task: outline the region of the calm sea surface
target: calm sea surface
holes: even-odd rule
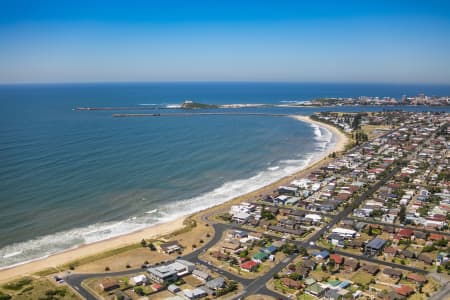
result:
[[[268,103],[277,104],[281,101],[309,100],[315,97],[352,96],[390,96],[413,95],[423,92],[430,95],[450,95],[450,86],[420,86],[313,84],[160,83],[155,84],[30,85],[0,86],[0,268],[92,242],[126,233],[219,203],[273,181],[301,168],[333,144],[334,139],[329,132],[289,118],[234,116],[208,116],[165,118],[111,118],[111,111],[72,111],[76,106],[136,106],[144,104],[179,104],[187,99],[208,103]],[[264,108],[258,109],[243,109],[238,111],[293,113],[306,115],[331,108]],[[376,107],[339,107],[345,111],[393,109]],[[421,110],[430,108],[406,107],[410,110]]]

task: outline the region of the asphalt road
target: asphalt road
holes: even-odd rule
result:
[[[380,222],[375,220],[367,219],[362,219],[353,217],[349,217],[349,218],[371,224],[379,225],[396,228],[407,229],[411,229],[415,231],[418,231],[433,234],[440,234],[446,236],[450,236],[450,233],[446,232],[430,230],[422,228],[407,226],[400,225],[396,224],[391,224]]]
[[[201,216],[203,220],[215,229],[214,235],[211,240],[198,249],[181,257],[196,264],[201,264],[230,279],[241,283],[244,287],[244,291],[234,297],[234,299],[243,298],[250,295],[259,294],[263,294],[271,296],[275,298],[288,299],[284,296],[268,289],[266,284],[273,276],[287,266],[294,258],[294,256],[289,256],[284,260],[279,263],[265,274],[255,279],[245,279],[238,276],[223,269],[219,268],[204,261],[199,258],[200,254],[219,242],[225,230],[240,228],[231,224],[214,224],[208,219],[212,213]],[[372,195],[375,191],[389,180],[400,170],[401,166],[396,166],[383,178],[374,184],[342,211],[336,215],[330,215],[332,218],[328,224],[319,230],[306,241],[292,241],[298,246],[303,246],[310,249],[327,249],[315,245],[318,240],[331,228],[345,218],[352,212],[354,207],[358,207],[362,202]],[[120,272],[113,272],[94,274],[71,274],[65,278],[66,282],[77,291],[80,295],[89,300],[97,299],[87,291],[81,284],[86,279],[105,276],[121,276],[135,274],[143,271],[143,269],[131,269]],[[383,265],[411,272],[424,273],[428,273],[420,269],[412,267],[379,260],[368,256],[354,254],[338,250],[334,250],[335,253],[380,265]],[[280,239],[279,237],[270,236],[275,239]],[[445,290],[449,288],[447,283]]]

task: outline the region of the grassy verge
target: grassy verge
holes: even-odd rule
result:
[[[140,243],[135,243],[137,244],[132,244],[122,247],[110,250],[93,255],[78,259],[62,265],[55,268],[51,268],[45,269],[34,274],[38,276],[45,276],[61,271],[59,270],[73,269],[80,265],[85,264],[101,259],[122,253],[131,250],[142,247]]]
[[[93,255],[78,259],[56,267],[56,268],[53,267],[45,269],[34,274],[38,276],[45,276],[56,273],[62,270],[73,269],[81,265],[89,263],[105,258],[119,254],[124,252],[142,247],[141,243],[135,243],[122,247],[106,251]],[[190,218],[186,218],[184,222],[185,227],[182,228],[164,237],[166,238],[170,238],[190,231],[197,226],[197,222]]]

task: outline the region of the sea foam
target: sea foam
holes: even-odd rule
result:
[[[103,222],[59,232],[23,242],[8,245],[0,249],[0,269],[2,269],[47,257],[51,255],[79,247],[80,245],[93,243],[133,232],[172,220],[222,203],[244,194],[248,193],[291,174],[299,171],[311,163],[321,159],[325,150],[333,146],[334,142],[332,133],[327,129],[311,123],[314,133],[314,138],[316,142],[316,153],[299,154],[299,158],[279,161],[274,167],[270,167],[249,178],[230,181],[211,191],[195,197],[165,204],[149,210],[141,215],[128,217],[130,218],[117,222]]]

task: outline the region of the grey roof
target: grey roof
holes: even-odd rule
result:
[[[382,249],[385,244],[386,244],[386,240],[384,240],[380,238],[374,238],[365,246],[368,247],[379,250]]]
[[[165,278],[170,277],[178,273],[173,269],[169,267],[165,266],[159,266],[161,267],[157,267],[149,268],[148,267],[147,272],[156,276],[160,278]]]
[[[214,290],[223,287],[225,284],[225,279],[222,277],[218,277],[218,278],[211,280],[207,282],[206,282],[205,286],[209,288]]]
[[[179,291],[180,291],[180,289],[177,285],[173,284],[171,284],[168,286],[168,290],[171,292],[174,292],[175,293]]]
[[[206,272],[201,271],[196,269],[197,270],[194,270],[192,274],[204,280],[207,280],[208,279],[210,275]]]

